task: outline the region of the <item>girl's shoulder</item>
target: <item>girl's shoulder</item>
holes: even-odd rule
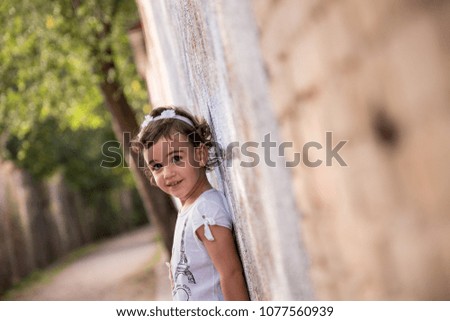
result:
[[[202,194],[199,197],[195,203],[195,208],[196,206],[197,210],[201,210],[208,207],[214,207],[212,208],[218,207],[223,209],[224,211],[229,212],[229,210],[228,203],[224,194],[220,191],[213,188],[206,191]]]
[[[218,225],[223,225],[223,223],[228,222],[225,226],[231,226],[231,217],[230,213],[228,209],[227,202],[223,193],[215,189],[211,189],[206,191],[198,198],[193,207],[192,216],[194,221],[199,223],[204,221],[204,220],[209,218],[210,224],[214,224],[220,221],[222,224]]]
[[[212,188],[208,190],[207,190],[200,195],[198,199],[198,203],[206,203],[211,202],[222,203],[226,202],[226,200],[224,194],[220,191],[216,189]]]

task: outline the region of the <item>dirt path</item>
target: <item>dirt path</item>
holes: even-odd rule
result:
[[[164,264],[167,259],[161,245],[154,241],[155,233],[151,227],[145,227],[101,243],[94,251],[67,266],[49,280],[36,284],[20,293],[14,295],[13,300],[119,300],[171,300],[169,282],[166,275],[167,269]]]

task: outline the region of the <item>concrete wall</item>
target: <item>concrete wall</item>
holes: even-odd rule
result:
[[[148,54],[147,80],[152,104],[156,106],[168,104],[184,105],[207,118],[212,125],[218,141],[225,147],[234,142],[258,142],[258,148],[250,149],[260,156],[259,166],[243,167],[241,162],[250,160],[237,149],[230,158],[212,177],[226,193],[233,209],[244,266],[253,299],[450,299],[450,196],[450,171],[446,162],[450,158],[449,131],[450,80],[448,74],[449,3],[444,1],[396,1],[256,0],[252,1],[138,0],[144,28]],[[292,142],[285,159],[276,155],[276,149],[263,149],[261,143],[268,132],[272,141]],[[327,167],[327,132],[331,133],[328,142],[332,149],[341,141],[347,141],[338,153],[348,166],[342,166],[334,159]],[[323,160],[320,166],[307,166],[303,147],[309,142],[321,143],[322,149],[310,148],[307,161]],[[292,161],[298,152],[302,153],[302,164],[287,169],[285,161]],[[269,157],[277,165],[273,167],[263,160]]]
[[[450,157],[450,115],[449,40],[450,32],[450,3],[446,1],[298,1],[294,0],[264,1],[253,0],[252,4],[261,34],[260,42],[269,77],[270,87],[279,126],[285,140],[294,141],[296,151],[301,151],[304,144],[315,140],[325,146],[325,132],[332,132],[334,144],[342,140],[349,140],[340,153],[349,167],[341,167],[335,161],[330,168],[323,165],[316,168],[297,166],[293,170],[297,204],[304,215],[302,226],[311,263],[312,278],[317,297],[323,299],[450,299],[450,170],[448,164]],[[324,149],[310,157],[324,159]]]

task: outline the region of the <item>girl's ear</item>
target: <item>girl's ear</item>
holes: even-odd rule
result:
[[[202,142],[196,149],[196,156],[198,160],[200,167],[206,167],[206,165],[208,161],[208,150],[206,146]]]

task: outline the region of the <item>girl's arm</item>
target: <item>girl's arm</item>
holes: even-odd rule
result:
[[[212,261],[220,276],[220,282],[225,301],[226,300],[249,300],[248,292],[240,259],[238,255],[233,236],[231,230],[225,227],[214,225],[209,227],[214,237],[214,241],[208,241],[204,235],[204,227],[203,225],[197,229],[196,234],[203,243]]]

